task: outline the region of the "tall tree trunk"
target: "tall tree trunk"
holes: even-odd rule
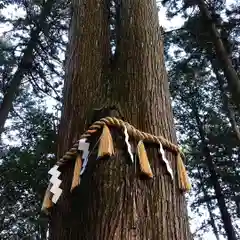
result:
[[[231,93],[233,101],[239,108],[240,104],[240,80],[238,77],[237,73],[234,68],[222,41],[215,24],[213,22],[211,17],[211,13],[210,13],[204,0],[203,0],[196,1],[197,4],[203,17],[206,22],[206,26],[209,27],[210,32],[212,39],[213,44],[215,49],[216,55],[220,63],[228,83],[229,90]]]
[[[4,130],[4,126],[8,116],[13,106],[13,102],[17,96],[18,94],[19,88],[24,77],[26,73],[32,66],[34,50],[38,44],[39,39],[39,35],[42,30],[45,26],[45,24],[46,20],[50,13],[54,2],[54,0],[49,0],[43,5],[42,9],[36,28],[31,30],[30,39],[27,45],[27,46],[23,52],[23,55],[18,65],[17,69],[12,78],[10,82],[0,106],[0,137]]]
[[[225,200],[220,183],[219,182],[217,174],[215,170],[214,162],[209,149],[208,144],[205,137],[205,133],[203,127],[203,125],[200,119],[197,107],[196,106],[192,106],[192,108],[196,121],[199,133],[201,140],[202,147],[205,158],[205,162],[210,174],[210,179],[214,189],[221,215],[222,221],[224,225],[224,228],[228,238],[228,240],[237,240],[236,234],[234,229],[230,215],[227,209],[226,203]]]
[[[118,13],[120,17],[118,24],[117,47],[113,62],[110,55],[109,32],[109,10],[106,1],[93,0],[84,2],[80,0],[73,0],[74,8],[70,37],[70,52],[68,53],[67,78],[65,83],[64,106],[61,128],[59,148],[60,156],[72,145],[73,140],[81,135],[86,125],[88,112],[94,107],[100,107],[106,100],[105,83],[108,82],[109,103],[118,104],[126,120],[141,130],[157,135],[162,135],[176,144],[176,139],[170,102],[168,86],[163,56],[163,45],[159,30],[157,9],[155,0],[122,0],[119,6]],[[185,202],[185,198],[178,188],[176,172],[176,156],[167,151],[167,156],[174,170],[174,181],[172,182],[161,161],[155,147],[149,149],[149,159],[155,175],[154,180],[141,180],[136,174],[134,166],[129,162],[121,133],[112,130],[115,146],[115,156],[108,160],[96,160],[95,150],[90,157],[88,168],[82,178],[80,187],[72,194],[68,194],[71,182],[73,168],[71,164],[62,170],[63,188],[65,193],[54,207],[50,223],[51,231],[51,239],[105,239],[141,239],[184,240],[191,239]]]
[[[217,79],[223,102],[223,107],[226,114],[230,121],[232,129],[235,134],[235,135],[239,142],[239,146],[240,144],[240,132],[238,127],[237,124],[235,117],[234,111],[231,106],[229,100],[229,99],[225,91],[224,86],[224,80],[222,76],[220,74],[218,69],[217,64],[214,60],[211,60],[212,67]]]
[[[211,227],[212,225],[213,232],[217,240],[221,240],[220,239],[217,227],[215,223],[215,221],[213,213],[211,207],[211,201],[206,188],[205,189],[204,181],[200,172],[199,167],[198,170],[198,174],[201,184],[201,188],[204,196],[205,197],[203,198],[210,199],[206,201],[207,208],[209,213],[210,221]]]

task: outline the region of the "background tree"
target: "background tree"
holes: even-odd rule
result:
[[[208,166],[210,160],[213,164],[212,168],[216,170],[216,178],[219,182],[226,202],[227,209],[233,220],[232,227],[225,227],[226,232],[235,228],[235,235],[238,234],[236,205],[239,193],[239,170],[236,164],[239,160],[238,154],[239,148],[238,134],[239,116],[238,111],[230,99],[223,73],[219,66],[210,34],[207,30],[206,24],[200,19],[198,11],[188,12],[185,9],[177,8],[178,13],[185,17],[185,22],[181,29],[166,33],[167,48],[165,50],[169,61],[171,89],[172,95],[174,99],[174,106],[175,114],[178,124],[180,133],[185,134],[185,138],[180,138],[182,143],[185,147],[188,154],[188,162],[191,169],[191,174],[197,184],[193,189],[199,193],[192,204],[195,214],[201,215],[201,209],[206,202],[209,213],[210,219],[203,223],[196,233],[195,236],[200,238],[207,229],[210,222],[217,239],[216,228],[219,224],[217,218],[213,219],[216,212],[216,200],[217,195],[214,196],[211,189],[215,181],[207,172]],[[227,19],[217,24],[218,28],[221,33],[226,32],[221,36],[228,53],[231,58],[237,58],[234,49],[238,49],[238,44],[237,40],[232,33],[236,32],[236,25],[231,24],[232,20]],[[205,141],[208,145],[208,150],[203,148],[198,144]],[[205,161],[206,151],[207,150],[212,159]],[[236,239],[237,236],[227,233],[228,239]],[[201,125],[202,138],[199,139],[199,132]],[[197,127],[191,120],[198,120]],[[172,55],[170,47],[176,49]],[[224,7],[216,5],[219,11]],[[172,4],[169,12],[174,9]],[[217,207],[222,207],[218,203]],[[224,216],[223,221],[227,220]],[[202,165],[203,169],[199,170]]]
[[[46,219],[40,218],[40,211],[41,203],[48,177],[47,172],[56,159],[56,136],[59,123],[59,103],[50,99],[60,100],[61,94],[61,86],[63,75],[63,56],[67,38],[65,34],[67,30],[69,17],[66,2],[63,4],[55,4],[47,18],[47,24],[44,25],[45,33],[42,30],[36,42],[34,42],[35,47],[33,52],[32,67],[25,69],[18,68],[20,72],[24,71],[24,76],[21,81],[18,91],[18,95],[13,103],[13,107],[8,117],[0,143],[1,198],[0,203],[1,208],[0,235],[0,239],[21,239],[25,238],[38,239],[46,239],[47,223]],[[31,31],[37,28],[39,21],[41,6],[46,2],[32,1],[0,1],[1,14],[0,15],[1,32],[0,49],[1,56],[0,63],[0,103],[2,107],[2,102],[16,73],[17,68],[22,60],[24,50],[28,47]]]
[[[2,98],[0,108],[0,133],[3,133],[5,123],[13,105],[14,101],[21,91],[21,87],[27,83],[31,83],[34,91],[39,93],[43,92],[51,95],[59,100],[59,86],[61,83],[58,79],[62,77],[62,72],[58,68],[61,61],[61,44],[64,49],[66,43],[64,37],[64,33],[67,29],[67,18],[64,22],[60,19],[67,16],[67,2],[56,2],[52,0],[46,1],[18,1],[11,3],[4,1],[5,9],[10,5],[16,9],[22,10],[22,17],[14,19],[2,16],[2,21],[11,26],[10,30],[4,33],[3,43],[6,45],[2,47],[3,57],[2,68],[1,90]],[[56,79],[55,82],[51,79]],[[6,42],[8,38],[8,43]]]

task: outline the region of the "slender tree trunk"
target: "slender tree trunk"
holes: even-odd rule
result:
[[[234,112],[230,104],[229,99],[226,93],[225,94],[224,84],[224,80],[222,76],[220,74],[218,70],[216,62],[213,61],[215,60],[211,60],[212,65],[214,73],[215,73],[219,86],[219,87],[221,94],[223,102],[223,107],[226,114],[230,121],[232,129],[235,134],[235,135],[238,140],[240,145],[240,132],[236,121]]]
[[[202,123],[199,116],[197,107],[196,106],[192,106],[193,112],[194,113],[197,124],[198,130],[200,135],[203,152],[205,156],[205,162],[210,174],[210,179],[214,189],[221,215],[222,221],[224,225],[224,228],[228,238],[228,240],[237,240],[236,234],[234,229],[230,215],[227,208],[225,200],[220,183],[219,182],[217,174],[215,170],[214,162],[209,149],[208,144],[205,138],[205,134]]]
[[[118,13],[120,17],[119,24],[116,54],[111,62],[109,38],[109,10],[106,1],[91,0],[84,2],[80,0],[74,0],[72,24],[70,35],[70,49],[68,55],[68,61],[67,78],[65,83],[64,106],[61,128],[59,148],[60,156],[72,145],[73,140],[81,135],[86,125],[87,113],[94,107],[100,107],[106,100],[105,83],[108,83],[109,103],[118,105],[127,121],[142,130],[157,135],[162,135],[176,144],[176,139],[170,102],[168,86],[163,56],[163,45],[159,30],[157,9],[155,0],[122,0],[119,6]],[[68,193],[71,183],[73,167],[71,164],[64,168],[62,176],[64,193],[58,203],[53,210],[50,224],[51,228],[51,239],[81,239],[96,240],[129,239],[184,240],[191,239],[184,196],[177,187],[176,164],[176,157],[168,151],[167,156],[174,170],[174,181],[172,182],[163,165],[155,147],[149,149],[149,159],[155,175],[154,180],[141,180],[135,171],[135,167],[129,162],[121,132],[112,129],[115,148],[115,156],[108,160],[96,160],[96,151],[92,152],[89,162],[88,168],[82,178],[80,187],[73,193]]]
[[[207,190],[204,185],[202,176],[198,167],[198,173],[201,184],[201,187],[203,194],[205,198],[210,199],[206,201],[207,208],[209,213],[210,221],[211,227],[212,225],[213,232],[217,240],[221,240],[220,239],[217,227],[215,223],[214,215],[213,214],[210,203],[211,201],[209,196]]]
[[[53,0],[48,0],[43,6],[41,14],[40,14],[38,23],[35,29],[32,29],[30,36],[30,39],[27,45],[27,46],[23,52],[23,55],[18,65],[17,69],[10,82],[0,106],[0,137],[4,130],[4,126],[8,116],[13,106],[13,102],[17,96],[18,94],[19,88],[23,79],[25,75],[29,70],[32,66],[34,50],[38,44],[39,39],[39,35],[42,30],[45,26],[46,20],[50,13],[54,2]]]
[[[240,80],[238,77],[237,73],[234,68],[222,41],[215,24],[213,23],[210,12],[209,11],[204,0],[203,0],[196,1],[197,4],[203,17],[206,22],[206,26],[209,27],[210,32],[212,37],[212,41],[215,49],[216,55],[220,63],[228,83],[229,91],[231,92],[232,98],[234,103],[239,107],[240,103]]]

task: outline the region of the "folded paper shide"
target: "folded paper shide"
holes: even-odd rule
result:
[[[140,131],[128,123],[120,119],[110,117],[106,117],[92,124],[86,132],[82,135],[80,139],[50,170],[49,173],[51,176],[48,188],[47,188],[43,202],[42,210],[48,214],[50,209],[56,204],[61,197],[62,192],[61,185],[62,184],[60,167],[64,171],[63,165],[66,168],[68,161],[75,161],[71,187],[68,191],[72,191],[81,184],[81,177],[87,168],[89,158],[93,149],[90,149],[89,137],[98,132],[101,131],[101,135],[98,141],[98,151],[97,160],[104,158],[111,158],[114,154],[114,144],[110,129],[112,127],[117,128],[122,131],[125,140],[125,144],[127,151],[132,163],[138,159],[141,173],[150,179],[154,179],[154,174],[152,170],[145,145],[145,142],[152,143],[159,147],[158,151],[159,153],[159,160],[163,161],[171,180],[174,181],[174,174],[170,163],[166,157],[164,148],[176,155],[177,177],[176,181],[178,182],[179,189],[184,192],[189,191],[191,187],[187,172],[183,162],[183,155],[180,150],[179,147],[173,144],[161,136],[155,136],[151,134]],[[130,138],[138,142],[136,149],[132,149],[132,145],[130,143]],[[136,152],[137,158],[134,158],[133,152]]]
[[[53,203],[56,203],[61,195],[62,194],[62,190],[60,187],[61,182],[62,182],[59,178],[59,177],[61,173],[58,169],[59,166],[57,164],[50,169],[48,173],[53,177],[50,178],[50,182],[45,194],[45,196],[43,202],[42,210],[47,213],[47,209],[51,208],[53,205]]]

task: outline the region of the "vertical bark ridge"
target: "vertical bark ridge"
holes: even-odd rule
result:
[[[176,142],[176,138],[172,131],[173,124],[172,117],[165,115],[169,113],[172,114],[169,97],[168,83],[166,79],[166,72],[164,64],[162,45],[162,39],[160,39],[160,30],[158,22],[157,10],[154,1],[140,1],[122,0],[120,14],[121,12],[121,22],[118,53],[116,66],[117,66],[116,72],[118,77],[113,84],[115,85],[112,98],[116,98],[127,111],[125,114],[127,119],[141,129],[145,129],[147,124],[149,132],[159,135],[170,136],[172,141]],[[167,117],[170,121],[163,122]]]
[[[84,126],[86,123],[86,116],[93,107],[101,106],[101,104],[104,100],[105,90],[104,85],[108,72],[108,66],[110,58],[110,49],[108,23],[108,17],[107,1],[103,0],[95,0],[85,1],[75,0],[73,3],[73,12],[69,44],[70,46],[66,65],[67,69],[67,73],[64,91],[64,106],[61,123],[60,138],[65,140],[60,142],[59,147],[59,153],[62,154],[66,149],[70,147],[73,141],[77,139],[84,130]]]
[[[73,13],[69,38],[69,51],[67,55],[66,68],[66,78],[64,88],[64,105],[60,127],[58,151],[58,156],[61,156],[83,132],[86,124],[86,117],[90,109],[101,104],[104,99],[102,85],[104,81],[106,70],[110,58],[108,29],[108,12],[106,6],[106,1],[91,0],[87,1],[74,0],[72,4]],[[81,222],[78,222],[79,218],[74,215],[72,209],[72,203],[69,192],[69,188],[71,180],[73,166],[69,165],[63,172],[61,176],[63,183],[61,186],[65,191],[61,200],[56,208],[54,208],[52,218],[50,223],[51,227],[51,239],[78,239],[79,225],[81,228]]]

